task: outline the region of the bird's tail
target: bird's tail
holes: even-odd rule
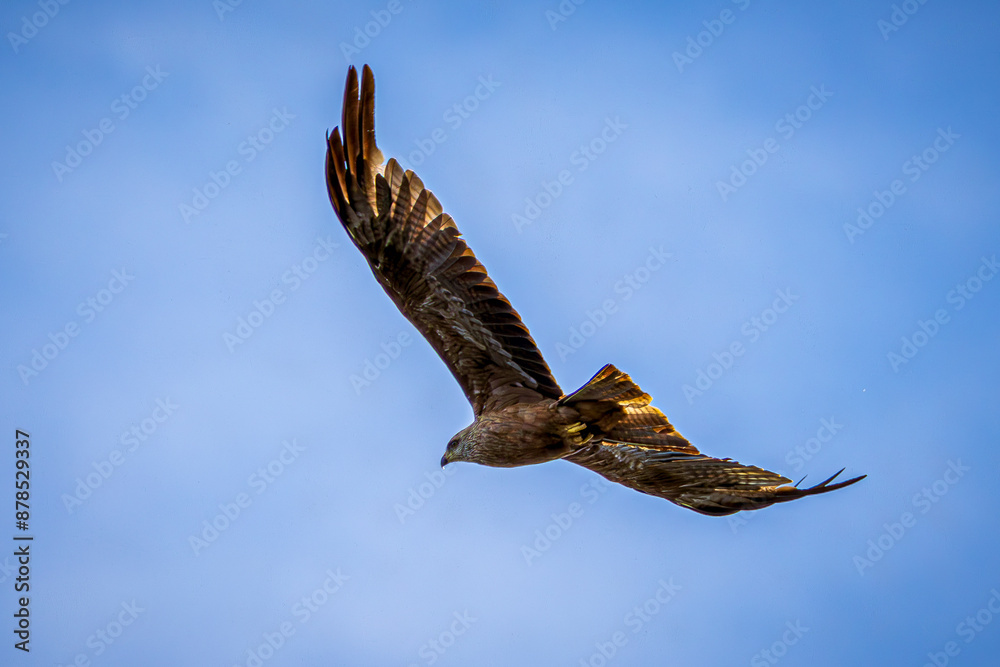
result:
[[[560,404],[575,408],[580,414],[581,421],[587,424],[594,436],[621,441],[670,447],[672,451],[694,453],[699,451],[674,429],[663,412],[651,405],[651,397],[635,384],[628,375],[609,364],[604,366],[597,374],[578,390],[560,399]]]

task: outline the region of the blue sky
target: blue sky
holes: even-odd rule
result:
[[[365,664],[714,665],[989,664],[1000,648],[997,499],[998,233],[997,7],[987,2],[828,3],[790,8],[753,0],[683,3],[542,2],[178,3],[162,7],[44,1],[6,3],[0,14],[5,39],[0,283],[7,315],[1,334],[5,447],[0,484],[9,514],[0,572],[5,664],[206,665]],[[323,182],[324,134],[339,122],[345,68],[368,62],[375,71],[379,146],[418,170],[525,321],[565,391],[577,388],[607,362],[626,371],[699,449],[816,482],[840,469],[870,477],[848,490],[731,518],[711,519],[615,485],[566,462],[509,470],[437,465],[448,439],[471,421],[471,410],[446,368],[386,297],[333,216]],[[14,649],[15,535],[31,534],[30,655]],[[15,429],[30,433],[30,530],[14,529]]]

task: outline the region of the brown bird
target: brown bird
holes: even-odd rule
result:
[[[342,224],[367,261],[376,278],[406,318],[420,331],[451,371],[473,407],[475,420],[450,440],[440,464],[463,461],[498,467],[513,467],[563,459],[588,468],[612,481],[708,515],[725,515],[835,490],[859,481],[863,476],[832,484],[838,473],[814,487],[798,488],[786,477],[760,468],[705,456],[682,436],[628,375],[607,364],[579,390],[564,395],[523,322],[462,238],[455,223],[414,172],[402,169],[394,158],[385,163],[376,143],[374,125],[374,77],[368,65],[364,66],[360,88],[355,67],[348,69],[341,126],[327,136],[326,176],[330,199]]]

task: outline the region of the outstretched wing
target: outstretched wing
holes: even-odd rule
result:
[[[326,172],[329,197],[343,226],[367,260],[376,278],[398,307],[439,354],[461,386],[477,416],[484,411],[515,402],[561,397],[562,393],[525,325],[463,240],[451,216],[443,212],[440,203],[411,170],[404,171],[394,158],[383,166],[383,157],[376,145],[374,127],[374,78],[368,65],[364,66],[360,91],[355,67],[349,69],[345,91],[342,122],[343,141],[338,127],[328,137]]]
[[[654,446],[605,440],[590,444],[580,451],[565,458],[600,474],[609,480],[648,494],[659,497],[706,515],[722,516],[745,510],[755,510],[774,504],[832,491],[855,483],[866,476],[861,476],[837,483],[830,484],[839,473],[812,487],[800,488],[791,485],[791,480],[781,475],[753,466],[746,466],[732,460],[676,452]]]
[[[861,480],[861,476],[837,483],[831,483],[841,472],[812,487],[798,489],[787,477],[753,466],[746,466],[730,459],[719,459],[706,456],[676,431],[662,412],[650,404],[651,398],[636,385],[628,375],[608,364],[579,390],[563,398],[560,402],[578,410],[594,436],[589,443],[565,458],[600,474],[609,480],[705,514],[719,516],[760,508],[842,488]]]

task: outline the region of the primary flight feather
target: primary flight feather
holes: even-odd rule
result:
[[[838,473],[814,487],[798,488],[786,477],[760,468],[705,456],[680,435],[629,376],[608,364],[577,391],[564,395],[524,323],[462,238],[454,221],[414,172],[402,169],[394,158],[385,162],[376,144],[374,126],[374,77],[366,64],[359,83],[355,67],[348,69],[341,125],[328,136],[326,174],[329,196],[339,219],[389,297],[435,349],[459,383],[472,406],[476,419],[450,440],[440,464],[464,461],[503,468],[563,459],[593,470],[612,481],[708,515],[724,515],[839,489],[865,477],[832,483]]]

